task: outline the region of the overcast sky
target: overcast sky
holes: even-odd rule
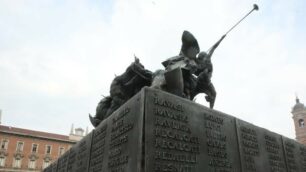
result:
[[[300,97],[301,101],[306,103],[306,33],[306,0],[272,0],[268,1],[230,0],[94,0],[89,1],[73,0],[23,0],[0,0],[0,109],[2,109],[2,124],[6,125],[63,134],[69,134],[71,124],[74,123],[76,128],[89,126],[88,113],[95,114],[96,105],[103,95],[108,95],[110,84],[115,75],[120,75],[133,60],[133,54],[137,55],[145,67],[152,71],[162,68],[161,62],[167,58],[178,54],[181,46],[181,35],[184,29],[190,31],[198,40],[201,50],[205,51],[223,35],[227,30],[253,7],[253,3],[258,3],[260,10],[253,13],[226,37],[213,56],[214,71],[212,80],[218,93],[215,105],[215,109],[289,137],[295,138],[291,109],[295,102],[295,92]],[[207,106],[201,95],[197,100]]]

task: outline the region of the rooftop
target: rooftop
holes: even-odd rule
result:
[[[57,134],[45,132],[32,130],[19,128],[8,126],[0,125],[0,132],[4,133],[8,133],[20,135],[27,136],[37,137],[45,139],[59,140],[61,141],[76,142],[69,139],[69,136]]]

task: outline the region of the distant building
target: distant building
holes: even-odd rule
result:
[[[19,128],[1,125],[0,126],[0,172],[28,172],[26,171],[36,172],[41,171],[45,168],[65,152],[73,145],[84,136],[84,129],[78,128],[73,131],[73,126],[71,127],[71,131],[69,136],[50,133]]]
[[[306,120],[306,107],[300,101],[298,97],[296,97],[296,104],[293,106],[292,111],[293,117],[292,117],[294,121],[296,137],[296,140],[301,143],[306,145],[306,128],[305,124]]]
[[[84,137],[84,129],[80,128],[78,128],[74,129],[74,127],[72,123],[71,130],[69,136],[69,140],[79,141],[80,140]],[[86,128],[86,132],[85,135],[89,134],[88,133],[88,128]]]

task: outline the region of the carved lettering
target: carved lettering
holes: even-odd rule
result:
[[[90,148],[89,143],[90,145],[90,140],[89,142],[87,138],[84,139],[79,142],[78,151],[76,159],[76,172],[80,172],[87,171],[88,166],[87,161],[89,157],[88,156]]]
[[[184,154],[172,153],[161,151],[155,151],[155,156],[154,156],[156,160],[164,160],[177,162],[192,163],[196,163],[197,161],[197,156],[193,154]]]
[[[199,137],[193,136],[189,122],[188,115],[184,114],[185,109],[182,105],[156,96],[154,98],[154,105],[153,112],[154,116],[153,120],[153,124],[155,128],[153,128],[153,145],[155,149],[154,154],[155,163],[153,168],[155,172],[195,172],[195,167],[194,165],[198,163],[197,157],[200,152],[200,144]]]
[[[113,121],[113,123],[117,122],[118,120],[124,117],[130,112],[130,108],[128,107],[126,108],[121,111],[120,111],[118,115],[114,117],[112,121]]]
[[[165,100],[160,98],[156,96],[155,98],[154,96],[154,104],[160,106],[174,110],[181,112],[184,112],[183,107],[181,104],[176,104],[168,100]]]
[[[186,132],[187,133],[191,133],[190,128],[185,124],[180,123],[172,120],[162,119],[157,117],[156,119],[155,117],[155,124],[156,126],[160,126],[162,127],[174,129]]]
[[[259,152],[259,148],[257,134],[255,130],[244,126],[241,126],[239,127],[241,140],[242,151],[244,159],[245,164],[244,165],[245,169],[249,171],[257,171],[255,163],[254,157],[258,157],[260,153]]]
[[[199,146],[197,145],[191,145],[187,143],[184,143],[175,141],[171,141],[163,139],[155,139],[155,146],[156,148],[160,148],[164,149],[180,151],[194,153],[199,153]]]
[[[120,155],[122,151],[121,152],[121,147],[118,148],[114,149],[113,149],[109,151],[109,156],[110,158]]]
[[[121,156],[117,158],[111,159],[108,163],[108,167],[114,167],[124,164],[128,163],[129,156],[127,155],[123,155],[125,156]]]
[[[128,142],[128,137],[129,136],[126,135],[122,136],[118,138],[115,140],[111,141],[110,145],[110,149],[111,148],[122,145],[123,144],[127,142]]]
[[[195,172],[195,167],[192,165],[179,164],[169,163],[155,163],[155,167],[154,171],[157,172]]]
[[[223,131],[222,132],[222,128],[224,125],[224,119],[220,117],[208,114],[204,114],[204,120],[205,118],[204,125],[206,129],[206,132],[205,132],[207,140],[206,139],[207,149],[207,153],[210,158],[209,163],[209,165],[213,167],[215,171],[224,172],[231,172],[232,170],[232,164],[228,158],[228,155],[226,145],[227,138]]]
[[[93,133],[92,145],[90,157],[90,165],[89,172],[95,172],[100,171],[102,170],[104,158],[105,144],[106,141],[105,138],[107,134],[107,125],[104,125],[104,126],[96,128]]]
[[[276,137],[267,134],[266,133],[264,137],[265,139],[265,147],[268,154],[269,163],[271,171],[286,171],[286,168],[284,160],[282,157],[281,150],[281,146]]]
[[[290,168],[290,171],[296,171],[297,169],[297,162],[295,160],[294,151],[296,148],[294,144],[288,141],[285,141],[284,147],[285,147],[286,156],[287,160],[287,166],[289,170]]]
[[[177,132],[169,130],[162,129],[158,128],[156,128],[155,130],[154,128],[154,133],[156,137],[159,137],[172,139],[178,141],[183,141],[189,143],[199,144],[199,138],[197,137],[191,137],[190,135],[186,134],[181,134]]]
[[[111,133],[111,141],[112,141],[118,137],[126,133],[132,129],[134,124],[130,123],[128,124],[124,124],[124,125],[120,127],[116,130]]]
[[[188,123],[188,119],[187,115],[185,115],[180,112],[173,112],[167,109],[157,108],[159,107],[155,108],[154,109],[154,115],[159,116],[170,119],[186,123]]]

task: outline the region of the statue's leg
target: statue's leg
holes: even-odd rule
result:
[[[209,83],[207,87],[207,90],[204,92],[208,95],[204,98],[206,98],[206,102],[207,100],[210,104],[210,108],[213,108],[214,106],[215,101],[216,97],[216,92],[213,84],[211,83]]]
[[[153,79],[150,87],[156,89],[164,90],[166,83],[165,79],[164,74],[165,71],[161,70],[156,71],[153,75]]]
[[[94,127],[98,126],[100,122],[104,120],[106,116],[107,112],[111,105],[112,99],[110,96],[108,96],[104,98],[98,103],[98,105],[96,109],[96,113],[94,117],[93,118],[90,114],[89,117],[91,122]]]

